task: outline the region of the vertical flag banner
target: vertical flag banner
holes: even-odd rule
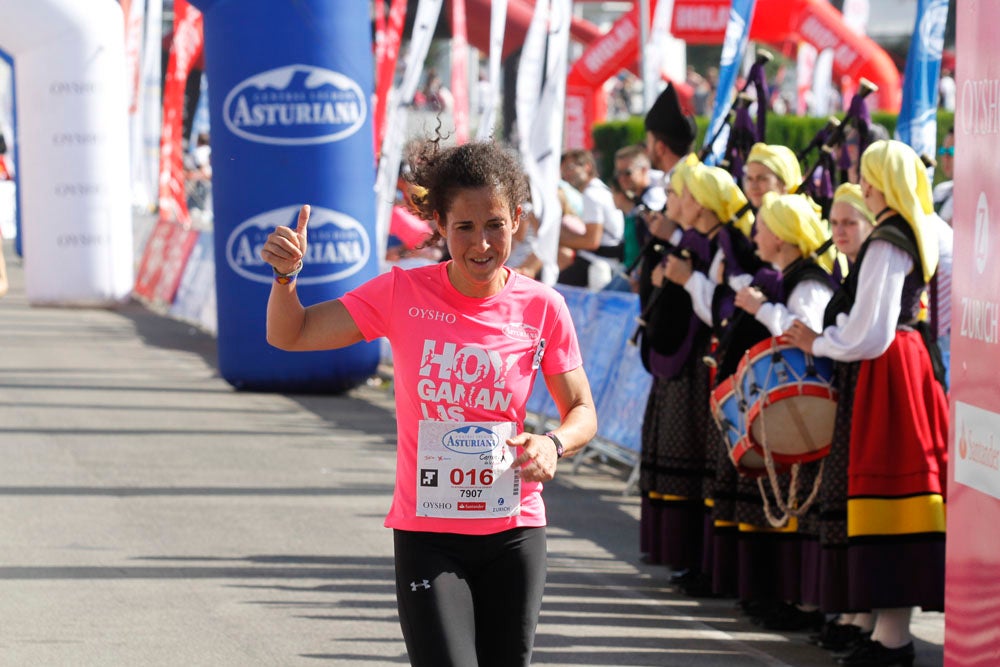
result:
[[[399,88],[392,93],[387,112],[387,122],[381,148],[375,185],[376,201],[376,247],[379,261],[383,263],[388,240],[389,229],[403,147],[406,140],[407,118],[407,105],[412,103],[423,71],[423,67],[441,11],[442,0],[420,0],[417,9],[402,81]]]
[[[175,15],[175,27],[169,53],[163,95],[163,111],[160,150],[161,159],[158,200],[161,220],[177,222],[187,228],[191,223],[186,201],[185,180],[183,161],[183,130],[184,96],[190,72],[203,57],[203,15],[185,0],[176,0],[174,7]]]
[[[949,0],[918,0],[916,20],[904,74],[905,85],[896,130],[897,139],[908,144],[919,154],[934,155],[936,148],[938,86]]]
[[[495,124],[497,100],[499,96],[501,63],[507,16],[507,0],[494,0],[491,5],[488,80],[484,90],[484,99],[479,100],[482,112],[477,130],[477,139],[484,140],[492,136]]]
[[[385,133],[385,120],[388,102],[394,79],[405,18],[407,5],[406,0],[392,0],[389,12],[388,21],[384,31],[382,44],[378,47],[376,57],[376,95],[374,119],[375,133],[375,146],[376,150],[380,149]]]
[[[451,24],[452,28],[451,53],[451,91],[453,95],[453,116],[455,128],[455,142],[460,145],[468,142],[470,133],[469,126],[469,101],[468,68],[469,52],[467,35],[466,6],[465,0],[452,0]]]
[[[145,189],[146,180],[141,170],[145,165],[142,155],[142,111],[141,107],[142,97],[142,58],[144,54],[145,1],[139,0],[128,5],[125,29],[126,51],[126,80],[128,100],[130,151],[130,169],[132,188],[132,203],[145,207],[149,205],[149,196]]]
[[[211,125],[219,371],[234,387],[254,390],[332,393],[362,384],[375,372],[381,351],[378,343],[361,343],[342,350],[303,353],[281,352],[266,343],[266,303],[273,279],[272,269],[259,256],[260,246],[277,225],[294,226],[302,204],[312,205],[307,253],[297,283],[300,300],[307,305],[336,298],[378,274],[378,252],[375,245],[371,100],[374,82],[370,6],[366,3],[332,3],[322,0],[276,3],[271,0],[193,0],[203,13]]]
[[[674,6],[674,0],[659,0],[655,5],[651,21],[649,38],[644,47],[643,69],[642,74],[643,79],[644,109],[648,110],[665,87],[664,76],[675,82],[684,82],[687,76],[686,43],[671,34]]]
[[[150,2],[146,12],[145,44],[142,59],[140,112],[141,124],[140,142],[142,166],[133,165],[142,179],[142,185],[133,179],[133,201],[142,202],[151,210],[157,198],[159,178],[160,150],[159,144],[162,107],[161,97],[162,87],[161,81],[162,45],[162,7],[160,2]]]
[[[728,132],[724,131],[727,120],[727,115],[735,99],[737,78],[747,44],[756,0],[733,0],[730,8],[719,68],[719,82],[710,122],[706,134],[704,146],[712,146],[711,154],[707,156],[706,163],[714,164],[720,160],[725,150],[728,139]]]
[[[571,0],[552,0],[549,8],[548,39],[545,79],[535,118],[532,123],[530,140],[531,158],[538,181],[539,196],[532,201],[541,209],[537,213],[540,223],[534,248],[535,254],[544,262],[540,279],[548,284],[554,284],[558,277],[557,255],[561,228],[562,211],[557,192],[560,175],[560,163],[563,141],[568,41],[571,16]]]

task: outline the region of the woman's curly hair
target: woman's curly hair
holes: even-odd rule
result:
[[[528,199],[528,190],[524,173],[517,157],[513,152],[494,141],[476,141],[457,146],[441,148],[439,139],[423,141],[411,154],[411,170],[406,179],[423,190],[413,201],[417,214],[425,220],[433,221],[435,211],[443,222],[457,192],[461,190],[485,187],[493,188],[507,203],[513,218],[517,207]],[[432,245],[440,239],[439,231],[435,226],[433,237],[427,240],[424,245]]]

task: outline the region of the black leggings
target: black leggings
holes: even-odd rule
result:
[[[394,542],[397,598],[401,626],[411,664],[416,667],[512,667],[529,665],[546,575],[546,547],[545,528],[515,528],[498,534],[479,536],[394,530]]]

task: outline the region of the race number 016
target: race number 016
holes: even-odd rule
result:
[[[474,486],[478,484],[482,486],[490,486],[493,482],[494,471],[488,468],[479,470],[473,469],[464,470],[457,468],[450,470],[450,481],[453,486]]]

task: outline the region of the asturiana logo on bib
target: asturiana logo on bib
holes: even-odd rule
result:
[[[283,145],[311,145],[341,140],[355,133],[364,123],[367,113],[366,99],[360,86],[352,79],[343,74],[323,68],[301,64],[295,64],[259,73],[240,82],[228,94],[224,102],[223,111],[224,122],[230,131],[244,139],[261,143]]]
[[[345,278],[361,270],[368,262],[371,252],[371,242],[367,230],[355,219],[343,213],[329,209],[312,206],[308,232],[308,241],[303,272],[297,281],[304,285],[325,283]],[[226,241],[226,259],[229,266],[238,275],[253,281],[269,284],[273,279],[272,268],[260,258],[260,251],[268,235],[279,225],[295,227],[300,206],[295,205],[269,211],[250,218],[233,229]]]
[[[467,426],[449,431],[442,438],[442,445],[451,451],[461,454],[479,454],[493,450],[499,443],[498,436],[491,430],[478,426]]]

